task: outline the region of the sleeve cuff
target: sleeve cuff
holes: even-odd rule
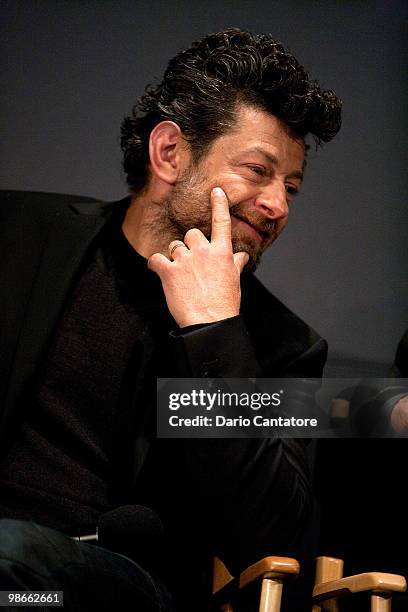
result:
[[[170,333],[174,341],[175,358],[180,366],[180,376],[201,378],[238,377],[254,377],[259,375],[259,368],[254,353],[249,334],[242,316],[238,315],[215,323],[190,326]]]

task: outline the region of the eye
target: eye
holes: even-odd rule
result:
[[[293,197],[295,197],[299,192],[298,188],[292,185],[288,184],[289,185],[285,185],[286,192]]]
[[[253,165],[249,165],[248,167],[251,171],[260,176],[266,176],[267,172],[266,168],[263,166]]]

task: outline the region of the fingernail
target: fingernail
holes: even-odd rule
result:
[[[218,187],[214,187],[212,191],[214,195],[220,196],[224,196],[225,194],[225,193],[222,188]]]

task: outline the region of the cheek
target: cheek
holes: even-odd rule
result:
[[[234,180],[225,181],[223,184],[219,183],[225,192],[232,206],[233,205],[243,203],[247,201],[251,201],[255,199],[256,195],[254,187],[247,182],[242,179],[238,178]]]

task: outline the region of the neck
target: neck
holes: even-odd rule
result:
[[[153,198],[153,194],[146,192],[132,197],[130,205],[126,213],[122,226],[123,233],[130,244],[138,253],[147,259],[152,255],[158,252],[168,256],[168,245],[175,237],[169,228],[164,227],[163,201],[157,198]]]

